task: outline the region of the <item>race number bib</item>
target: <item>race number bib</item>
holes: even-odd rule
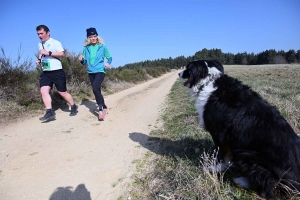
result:
[[[42,68],[45,69],[49,70],[50,68],[50,62],[48,61],[42,61]]]

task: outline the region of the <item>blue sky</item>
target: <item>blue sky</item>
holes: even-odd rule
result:
[[[204,48],[210,49],[215,48],[221,49],[225,53],[236,53],[240,52],[257,53],[270,49],[287,51],[291,49],[300,50],[300,0],[294,0],[175,0],[141,0],[101,0],[97,1],[83,0],[74,1],[64,0],[39,1],[34,0],[0,0],[0,45],[9,57],[14,58],[20,46],[23,57],[35,60],[34,54],[37,53],[37,45],[39,41],[35,28],[42,23],[50,27],[51,37],[60,41],[63,47],[76,54],[81,52],[86,34],[86,28],[95,27],[107,46],[113,58],[112,66],[116,67],[131,63],[156,59],[183,56],[191,56]]]

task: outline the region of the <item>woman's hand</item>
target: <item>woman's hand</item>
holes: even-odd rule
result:
[[[106,63],[104,64],[106,68],[110,68],[110,64],[108,63]]]
[[[80,62],[84,60],[84,58],[81,54],[78,58]]]

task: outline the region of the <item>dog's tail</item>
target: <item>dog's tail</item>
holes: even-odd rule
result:
[[[300,192],[300,183],[298,173],[298,169],[290,169],[285,171],[281,170],[285,167],[281,166],[277,166],[273,163],[269,163],[269,159],[260,155],[256,152],[243,151],[239,151],[234,153],[233,164],[243,177],[247,177],[249,184],[251,189],[255,191],[265,198],[272,198],[277,196],[281,196],[290,195],[299,196]]]
[[[248,178],[250,186],[250,189],[255,191],[263,197],[268,199],[278,195],[280,191],[277,186],[278,179],[277,179],[275,174],[267,168],[268,164],[265,160],[260,160],[261,157],[255,152],[248,152],[250,151],[244,152],[240,151],[235,153],[235,155],[233,163],[239,171],[239,173],[243,176]]]

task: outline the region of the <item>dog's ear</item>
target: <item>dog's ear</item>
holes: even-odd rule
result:
[[[223,66],[219,61],[215,60],[210,60],[212,61],[207,61],[208,67],[213,67],[217,68],[220,72],[224,73],[224,67]]]

